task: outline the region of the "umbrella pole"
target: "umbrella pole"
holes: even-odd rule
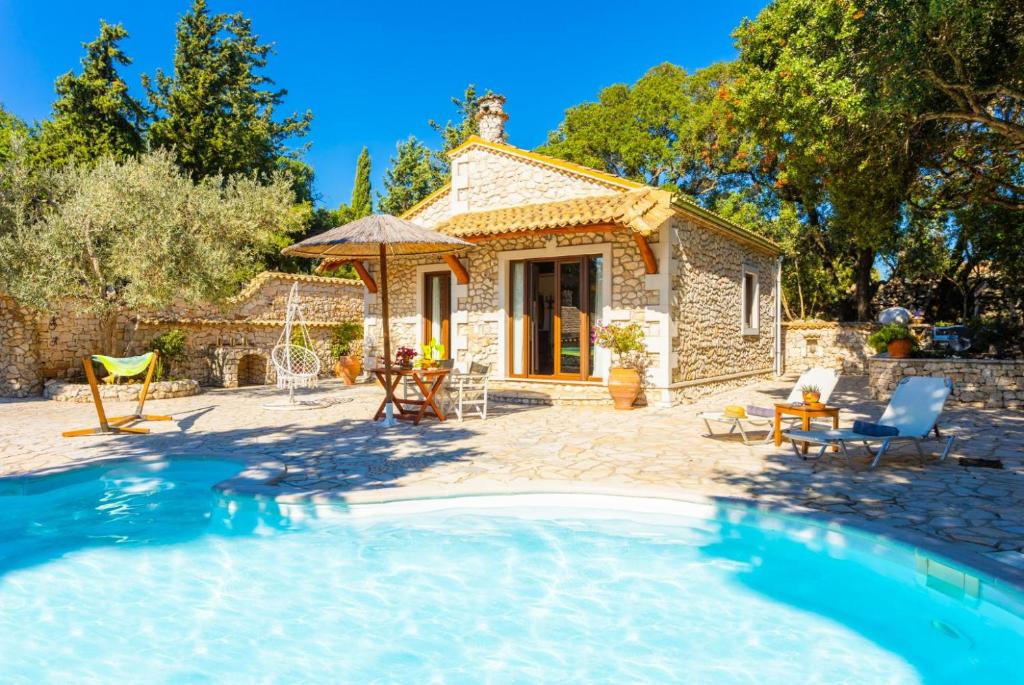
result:
[[[380,292],[382,308],[383,340],[383,346],[385,373],[385,388],[386,392],[384,426],[394,426],[396,422],[393,413],[393,401],[391,375],[391,359],[389,319],[387,264],[386,246],[382,243],[379,247],[381,274]]]

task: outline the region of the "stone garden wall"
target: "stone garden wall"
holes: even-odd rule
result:
[[[345,320],[363,320],[363,287],[360,281],[304,275],[265,273],[254,278],[240,294],[219,307],[178,305],[158,314],[144,315],[135,320],[125,317],[118,323],[118,345],[127,355],[144,351],[155,336],[177,327],[184,331],[187,338],[186,363],[172,370],[173,376],[192,378],[206,385],[238,386],[240,367],[244,382],[274,382],[270,352],[283,330],[286,298],[293,283],[298,283],[309,331],[327,373],[330,365],[329,344],[332,327]],[[0,295],[0,396],[21,397],[40,393],[47,379],[82,380],[81,358],[100,349],[100,320],[69,302],[62,311],[50,314],[35,314],[18,307],[11,299]]]
[[[846,375],[863,375],[867,373],[868,359],[875,353],[867,344],[867,338],[875,328],[873,324],[853,322],[834,322],[810,320],[783,322],[783,343],[784,367],[786,373],[800,373],[814,367],[836,368]]]
[[[923,358],[895,359],[872,357],[868,363],[870,393],[875,399],[888,400],[900,379],[911,376],[951,377],[955,386],[948,402],[975,407],[1018,409],[1024,407],[1024,360],[948,359],[927,359]]]

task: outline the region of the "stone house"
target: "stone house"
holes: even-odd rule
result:
[[[780,372],[779,287],[780,251],[773,243],[681,197],[602,172],[505,144],[503,96],[481,99],[480,132],[450,153],[452,181],[406,212],[404,218],[475,243],[476,247],[455,257],[394,260],[388,264],[393,344],[413,346],[436,337],[460,365],[471,361],[490,365],[495,394],[522,400],[574,402],[605,401],[609,353],[591,346],[589,331],[596,322],[639,322],[644,330],[648,354],[645,395],[650,404],[669,405]],[[380,353],[380,312],[378,295],[366,293],[367,365]],[[376,277],[376,264],[357,265],[368,281]]]

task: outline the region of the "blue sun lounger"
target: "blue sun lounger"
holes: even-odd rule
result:
[[[913,442],[923,462],[925,456],[920,444],[933,430],[937,439],[942,439],[937,423],[946,400],[954,387],[951,378],[925,377],[905,377],[898,384],[885,411],[876,423],[856,422],[854,428],[827,430],[786,430],[782,434],[791,440],[794,449],[801,457],[797,441],[821,445],[817,457],[822,458],[829,447],[839,446],[849,462],[847,443],[861,443],[874,458],[869,468],[874,468],[892,445],[903,442]],[[954,441],[954,436],[948,436],[938,461],[947,458]]]

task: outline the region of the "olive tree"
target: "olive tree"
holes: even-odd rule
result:
[[[196,182],[179,170],[170,154],[158,152],[120,161],[106,157],[89,166],[75,166],[43,175],[28,169],[25,154],[15,154],[0,177],[0,287],[21,304],[47,312],[72,304],[100,317],[104,352],[115,354],[117,318],[159,310],[173,303],[216,302],[236,293],[241,284],[260,270],[268,253],[275,252],[304,221],[305,207],[296,204],[288,181],[281,176],[262,183],[251,177],[208,177]]]

